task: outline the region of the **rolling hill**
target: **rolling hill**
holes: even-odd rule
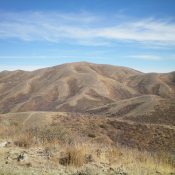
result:
[[[67,175],[67,167],[71,166],[70,159],[77,163],[81,157],[82,162],[80,168],[85,166],[96,167],[102,171],[99,174],[104,170],[104,164],[108,171],[107,174],[112,171],[121,172],[116,174],[135,174],[136,166],[138,170],[138,174],[165,174],[170,175],[174,171],[175,157],[175,72],[161,74],[159,73],[144,73],[125,67],[95,64],[84,62],[79,62],[60,65],[41,69],[29,72],[20,70],[14,71],[6,71],[0,72],[0,168],[3,167],[6,173],[9,167],[14,167],[12,171],[17,170],[23,171],[23,167],[27,172],[30,168],[38,171],[48,166],[50,170],[65,171]],[[67,147],[73,148],[70,153]],[[63,165],[63,160],[68,163]],[[112,168],[111,164],[116,165]],[[27,160],[18,160],[22,158]],[[82,144],[86,144],[85,148]]]
[[[163,74],[153,73],[143,73],[129,68],[116,66],[95,64],[84,62],[80,62],[76,63],[72,63],[60,65],[29,72],[20,70],[14,71],[6,71],[0,72],[0,113],[33,111],[53,111],[76,112],[84,112],[93,108],[113,103],[119,103],[123,100],[131,99],[136,97],[136,99],[147,102],[151,99],[149,95],[155,95],[155,99],[162,98],[171,100],[175,99],[175,72]]]

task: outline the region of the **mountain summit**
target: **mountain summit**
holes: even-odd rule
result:
[[[143,73],[129,68],[109,65],[95,64],[84,62],[78,62],[76,63],[70,63],[47,68],[45,68],[30,72],[18,70],[16,71],[4,71],[0,73],[0,113],[28,111],[53,111],[80,112],[88,110],[92,108],[116,102],[122,100],[145,95],[155,95],[164,98],[175,98],[175,72],[163,74],[153,73]]]

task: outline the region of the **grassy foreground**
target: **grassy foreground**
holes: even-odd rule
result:
[[[65,175],[63,174],[72,175],[155,175],[174,175],[175,169],[173,158],[168,154],[162,152],[154,153],[123,147],[119,145],[103,144],[92,142],[93,138],[93,134],[89,135],[92,140],[87,140],[82,137],[77,138],[71,134],[71,131],[57,126],[38,128],[33,128],[27,129],[24,127],[16,124],[10,125],[2,123],[0,127],[0,175]]]

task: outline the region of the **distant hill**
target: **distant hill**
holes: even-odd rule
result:
[[[163,74],[153,73],[144,73],[128,68],[109,65],[94,64],[85,62],[80,62],[76,63],[70,63],[42,69],[30,72],[18,70],[16,71],[6,71],[0,72],[0,113],[34,111],[54,111],[77,112],[83,112],[105,105],[113,103],[117,104],[128,103],[134,98],[134,103],[137,104],[136,99],[141,100],[140,104],[138,106],[143,102],[144,104],[149,103],[149,100],[154,99],[150,104],[145,106],[143,111],[147,110],[146,108],[150,109],[157,101],[156,99],[163,98],[172,101],[175,99],[175,72]]]

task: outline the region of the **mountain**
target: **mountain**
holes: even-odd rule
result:
[[[29,72],[19,70],[15,71],[4,71],[0,73],[0,123],[8,123],[12,126],[22,126],[26,129],[46,127],[52,128],[54,126],[63,126],[72,132],[72,136],[82,137],[87,140],[114,144],[118,143],[126,146],[153,151],[151,150],[164,150],[170,152],[174,152],[175,119],[175,72],[162,74],[158,73],[143,73],[129,68],[109,65],[95,64],[84,62],[77,62],[60,65]],[[144,140],[142,136],[146,136]]]
[[[47,68],[37,70],[29,72],[20,70],[14,71],[6,71],[0,72],[0,113],[33,111],[54,111],[77,112],[82,112],[87,111],[93,108],[113,103],[120,103],[122,100],[131,99],[135,97],[142,97],[142,101],[147,100],[147,95],[155,95],[155,98],[164,98],[172,100],[175,99],[175,72],[163,74],[153,73],[143,73],[129,68],[109,65],[95,64],[84,62],[79,62],[75,63],[70,63]]]
[[[116,118],[121,121],[127,121],[139,123],[151,124],[170,125],[175,126],[175,100],[173,99],[167,98],[163,98],[156,95],[143,95],[141,96],[135,97],[127,99],[121,100],[98,107],[96,107],[86,111],[87,113],[101,115],[108,117],[111,117]]]

